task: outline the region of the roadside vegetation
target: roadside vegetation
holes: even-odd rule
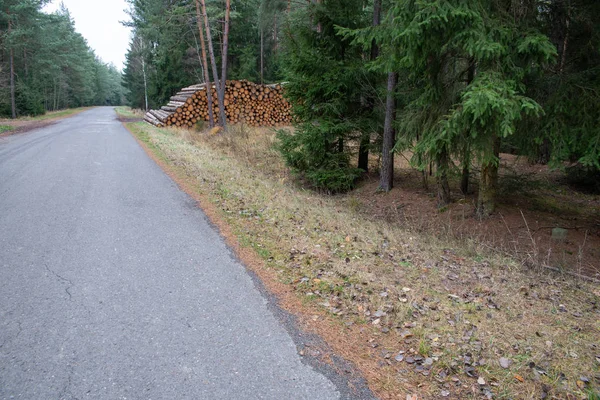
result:
[[[142,110],[138,109],[133,109],[129,107],[125,106],[114,107],[119,118],[123,121],[132,122],[136,120],[141,121],[144,114]]]
[[[392,221],[384,215],[373,216],[357,201],[357,192],[335,196],[308,191],[289,173],[276,148],[276,133],[270,130],[232,126],[226,134],[211,135],[207,132],[155,128],[143,123],[130,123],[126,126],[139,139],[203,200],[217,211],[214,216],[233,230],[239,243],[259,256],[271,279],[289,289],[294,301],[284,300],[284,306],[300,314],[306,329],[314,330],[326,339],[335,352],[354,362],[368,379],[371,387],[381,398],[404,398],[408,394],[423,398],[597,398],[599,383],[600,287],[595,283],[547,270],[533,269],[504,254],[492,250],[481,241],[438,234],[415,224]]]
[[[11,134],[25,131],[44,126],[56,120],[69,117],[76,114],[89,109],[88,107],[83,107],[79,108],[75,108],[64,110],[48,112],[42,115],[34,116],[36,117],[28,116],[22,117],[15,119],[0,119],[0,134]]]

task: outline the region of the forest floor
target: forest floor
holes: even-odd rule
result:
[[[494,252],[514,258],[531,267],[540,267],[575,275],[580,275],[600,281],[600,194],[586,193],[569,181],[564,172],[550,169],[547,165],[530,164],[526,158],[508,154],[501,154],[499,208],[490,218],[482,219],[475,214],[477,188],[472,188],[466,197],[457,190],[452,192],[454,202],[440,210],[437,205],[435,177],[426,176],[427,184],[423,184],[423,175],[411,167],[406,157],[402,156],[396,158],[395,189],[388,193],[375,194],[379,183],[377,173],[370,174],[361,182],[358,188],[347,196],[349,203],[363,213],[416,231],[456,240],[474,241]],[[459,182],[453,182],[452,187],[458,188]]]
[[[88,107],[79,108],[48,112],[43,115],[35,117],[22,117],[15,119],[0,119],[0,137],[25,132],[50,125],[61,119],[69,117],[90,108]]]
[[[543,175],[527,176],[528,167],[509,156],[503,156],[503,197],[498,214],[481,222],[472,215],[472,196],[455,196],[456,202],[439,213],[434,196],[420,185],[420,175],[398,162],[396,189],[388,194],[376,193],[376,175],[369,175],[354,192],[341,196],[325,196],[303,188],[281,163],[272,130],[232,126],[226,134],[210,135],[203,132],[157,128],[138,122],[125,124],[156,161],[189,193],[196,199],[246,265],[262,279],[268,289],[278,296],[281,306],[295,314],[302,329],[321,335],[331,348],[300,349],[325,360],[339,355],[353,362],[368,381],[373,391],[383,399],[555,398],[596,399],[600,397],[600,285],[569,272],[596,276],[598,265],[598,196],[576,193],[562,185],[556,186],[550,170],[544,184],[533,183]],[[546,226],[569,229],[560,243],[550,242]],[[552,264],[556,253],[563,264]],[[548,259],[554,269],[545,268]]]

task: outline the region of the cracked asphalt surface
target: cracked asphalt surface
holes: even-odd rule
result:
[[[365,397],[349,391],[343,378],[325,368],[316,368],[297,354],[299,333],[285,326],[271,302],[236,259],[193,200],[183,193],[146,154],[118,121],[112,108],[95,108],[42,129],[0,139],[0,399],[327,399]]]

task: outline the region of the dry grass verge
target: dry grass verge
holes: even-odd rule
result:
[[[30,130],[47,126],[58,120],[72,116],[92,108],[90,107],[82,107],[77,108],[48,112],[46,114],[34,117],[20,117],[16,119],[0,119],[0,136],[6,136],[29,131]]]
[[[155,128],[143,123],[129,123],[128,128],[195,191],[217,211],[212,217],[225,222],[246,252],[250,249],[262,259],[263,280],[282,297],[283,306],[299,313],[305,327],[320,334],[338,354],[354,362],[367,378],[372,389],[383,398],[406,398],[407,394],[423,398],[597,398],[600,382],[600,288],[592,283],[575,281],[564,276],[523,271],[516,263],[485,251],[474,244],[445,242],[430,236],[407,232],[401,227],[362,215],[352,207],[347,198],[321,196],[294,186],[273,147],[274,134],[267,130],[232,127],[226,134],[210,135],[204,133]]]
[[[126,106],[116,106],[115,110],[120,120],[124,122],[137,122],[143,120],[144,115],[144,111],[140,109],[132,109]]]

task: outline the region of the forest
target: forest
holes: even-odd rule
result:
[[[280,131],[279,148],[288,166],[313,187],[330,193],[349,191],[369,168],[369,156],[380,158],[380,190],[389,191],[393,186],[394,154],[410,154],[411,165],[422,173],[435,175],[439,208],[451,202],[450,185],[455,181],[466,194],[477,170],[479,188],[476,209],[482,217],[495,210],[498,179],[498,159],[500,152],[525,156],[533,163],[549,164],[556,168],[565,168],[597,189],[600,159],[600,3],[593,0],[529,0],[525,1],[489,0],[433,1],[399,0],[267,0],[231,1],[230,30],[225,36],[225,0],[204,1],[218,66],[224,37],[228,37],[227,79],[245,79],[256,82],[286,82],[285,91],[295,116],[294,133]],[[131,105],[138,108],[159,107],[181,88],[204,80],[199,22],[195,1],[129,0],[133,36],[123,77]]]
[[[56,13],[50,14],[42,12],[47,0],[3,0],[0,7],[0,117],[36,116],[46,112],[70,108],[98,105],[121,105],[125,100],[121,73],[115,66],[104,63],[87,44],[85,39],[75,31],[74,22],[64,6]]]
[[[285,82],[285,95],[293,106],[294,132],[280,130],[278,147],[288,166],[313,188],[330,193],[349,191],[369,169],[369,159],[377,157],[381,191],[392,190],[395,154],[409,154],[412,168],[435,177],[439,208],[451,202],[451,185],[468,194],[476,181],[478,193],[476,211],[483,217],[495,210],[500,152],[525,156],[532,162],[562,168],[598,191],[600,159],[600,3],[593,0],[465,0],[447,1],[385,0],[206,0],[201,2],[186,0],[128,0],[132,37],[123,73],[99,59],[75,30],[67,8],[50,15],[41,12],[46,0],[5,0],[0,11],[0,92],[0,116],[37,115],[49,110],[92,105],[118,105],[126,101],[135,108],[158,108],[183,87],[221,78],[214,65],[223,66],[226,79],[268,83]],[[202,46],[205,42],[215,46],[213,69],[203,64]],[[223,49],[229,50],[223,64]]]

